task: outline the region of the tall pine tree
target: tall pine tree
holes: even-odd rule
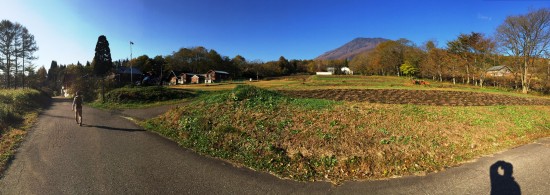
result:
[[[109,43],[104,35],[100,35],[98,39],[95,50],[95,55],[93,60],[92,63],[94,73],[96,76],[103,77],[112,69],[113,65],[109,46]]]
[[[53,60],[51,63],[50,67],[47,74],[47,80],[49,84],[50,89],[54,90],[52,91],[57,91],[58,75],[59,69],[57,61]]]
[[[101,91],[102,99],[103,103],[105,100],[104,96],[105,92],[105,77],[108,72],[112,69],[113,65],[109,46],[106,36],[102,35],[99,35],[95,50],[95,54],[94,58],[92,62],[93,71],[96,76],[101,77],[102,83],[102,89]]]
[[[0,23],[0,66],[6,78],[6,88],[17,87],[18,82],[17,78],[21,76],[23,83],[25,75],[24,73],[25,67],[25,62],[36,59],[33,55],[34,52],[38,50],[34,36],[22,25],[18,23],[14,23],[8,20],[2,20]],[[12,78],[14,82],[12,83]]]
[[[29,33],[27,28],[23,28],[22,33],[22,45],[21,49],[22,61],[22,68],[24,72],[26,68],[25,65],[25,60],[30,61],[37,59],[38,58],[32,54],[37,51],[38,47],[35,40],[33,35]],[[24,88],[25,86],[25,78],[24,73],[23,71],[22,84]]]

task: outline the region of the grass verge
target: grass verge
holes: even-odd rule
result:
[[[0,174],[3,172],[7,164],[14,154],[18,145],[23,139],[38,117],[38,112],[46,106],[49,105],[50,98],[46,95],[35,90],[25,89],[18,90],[0,90]]]
[[[338,183],[345,180],[376,179],[438,171],[482,155],[527,143],[541,137],[550,136],[550,106],[497,106],[475,107],[452,107],[405,105],[394,105],[342,102],[313,99],[293,99],[277,93],[250,86],[242,85],[230,91],[200,97],[192,103],[176,108],[157,118],[151,119],[141,123],[144,127],[170,138],[184,147],[190,148],[200,153],[221,158],[259,170],[273,173],[278,176],[302,181],[319,180],[327,180]]]

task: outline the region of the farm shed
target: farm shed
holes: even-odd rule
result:
[[[189,73],[183,73],[180,75],[181,81],[182,83],[179,84],[185,84],[194,83],[193,80],[193,79],[195,76],[198,77],[201,81],[204,80],[204,76],[203,74]],[[202,79],[199,78],[201,78],[202,76]]]
[[[169,84],[172,85],[176,85],[178,80],[179,79],[175,76],[172,76],[170,79],[170,80]]]
[[[488,76],[495,77],[499,77],[508,76],[512,74],[512,73],[511,69],[506,66],[502,65],[498,66],[494,66],[488,69],[487,68],[486,75]]]
[[[169,77],[169,85],[174,85],[178,84],[179,79],[177,75],[180,74],[174,71],[170,71],[170,73],[168,77]]]
[[[200,74],[196,74],[192,76],[191,79],[190,83],[192,84],[196,84],[200,83],[205,82],[205,76]]]
[[[198,78],[195,80],[199,81],[204,82],[204,74],[189,73],[185,73],[179,72],[181,73],[172,72],[171,75],[170,80],[170,84],[173,85],[180,85],[184,84],[199,83],[197,82],[193,82],[193,78],[196,77]]]
[[[182,84],[191,83],[191,77],[196,74],[188,73],[182,73],[179,75],[178,84]]]
[[[229,73],[224,71],[220,71],[210,70],[205,75],[205,83],[209,83],[222,82],[227,80],[231,78],[230,77]]]

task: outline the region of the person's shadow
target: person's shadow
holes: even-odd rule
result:
[[[521,195],[521,190],[519,185],[512,176],[513,172],[513,164],[503,161],[498,161],[490,166],[491,191],[491,195],[510,194],[517,195]]]

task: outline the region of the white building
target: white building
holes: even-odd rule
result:
[[[333,73],[331,72],[316,72],[316,75],[333,75]]]
[[[353,71],[348,67],[342,67],[341,70],[342,73],[346,75],[353,75]]]

